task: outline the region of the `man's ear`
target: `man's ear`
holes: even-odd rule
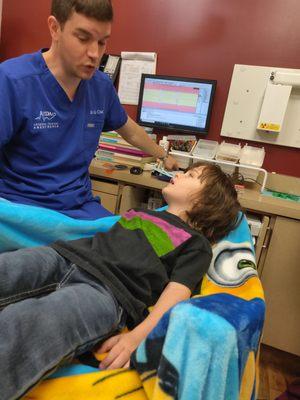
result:
[[[59,38],[60,34],[62,30],[61,26],[57,19],[53,16],[52,15],[48,17],[48,25],[51,36],[53,41],[57,41]]]

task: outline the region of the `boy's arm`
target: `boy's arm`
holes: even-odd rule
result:
[[[130,332],[111,337],[103,343],[97,352],[99,353],[108,352],[108,354],[100,364],[100,368],[109,369],[121,368],[122,367],[127,366],[131,354],[153,329],[165,312],[169,310],[173,306],[181,301],[188,299],[190,297],[191,293],[190,289],[185,285],[175,282],[170,282],[164,290],[150,313],[144,321],[137,326]]]

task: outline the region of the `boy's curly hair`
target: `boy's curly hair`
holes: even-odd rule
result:
[[[191,165],[186,171],[202,166],[205,166],[199,179],[206,184],[201,190],[199,194],[193,197],[194,204],[191,210],[187,213],[188,219],[188,223],[195,229],[202,232],[205,237],[213,244],[225,236],[240,223],[239,212],[241,208],[233,182],[230,176],[222,171],[218,165],[212,163],[198,162]]]

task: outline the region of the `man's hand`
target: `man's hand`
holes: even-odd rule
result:
[[[164,160],[164,165],[165,169],[170,170],[178,170],[178,164],[176,160],[171,155],[167,155],[169,156]]]
[[[108,352],[107,356],[105,357],[99,365],[99,368],[103,369],[107,369],[128,368],[130,361],[130,357],[133,351],[138,347],[139,343],[135,336],[132,332],[128,332],[114,336],[106,340],[100,347],[96,352],[100,354],[103,353]]]

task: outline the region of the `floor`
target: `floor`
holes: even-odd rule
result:
[[[265,345],[261,345],[260,364],[260,383],[259,387],[258,400],[274,400],[286,390],[288,384],[292,382],[296,377],[300,378],[300,357],[276,349]]]

